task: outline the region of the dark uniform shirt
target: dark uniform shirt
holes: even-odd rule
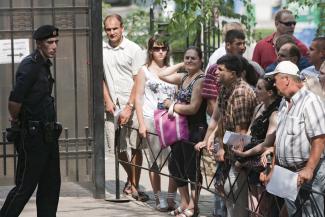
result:
[[[53,79],[50,71],[50,67],[52,64],[50,60],[45,61],[38,50],[36,50],[31,54],[24,58],[18,68],[16,75],[16,84],[14,88],[9,97],[9,101],[17,102],[22,104],[22,109],[19,116],[21,121],[34,120],[32,121],[52,122],[56,120],[54,105],[54,99],[51,95],[54,80]]]

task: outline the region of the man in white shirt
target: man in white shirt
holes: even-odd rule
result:
[[[132,156],[131,164],[142,165],[142,152],[139,148],[140,141],[137,132],[134,128],[138,126],[136,115],[133,116],[135,96],[134,83],[138,71],[145,62],[145,57],[140,47],[136,44],[123,36],[124,27],[122,19],[120,15],[114,14],[106,17],[104,21],[104,26],[108,41],[103,41],[103,60],[105,76],[103,84],[105,109],[107,118],[105,125],[106,137],[109,146],[113,146],[115,139],[114,116],[120,109],[119,120],[119,125],[129,125],[121,128],[119,142],[120,146],[119,159],[123,161],[130,161],[127,152],[127,148],[131,146]],[[128,176],[123,192],[132,195],[136,200],[145,201],[149,199],[148,195],[138,191],[139,180],[141,169],[121,163]],[[106,178],[108,172],[106,170]]]

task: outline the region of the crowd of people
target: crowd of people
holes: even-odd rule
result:
[[[197,205],[199,194],[193,183],[202,183],[202,175],[197,173],[200,158],[194,156],[205,148],[217,161],[215,180],[216,191],[213,216],[244,217],[252,215],[248,209],[259,215],[266,216],[293,216],[296,212],[303,216],[324,216],[323,212],[324,208],[323,197],[315,193],[307,199],[308,203],[297,204],[306,194],[301,190],[295,202],[275,197],[265,191],[265,187],[272,175],[272,168],[277,165],[298,173],[297,186],[310,185],[317,192],[324,192],[323,180],[325,129],[324,79],[325,67],[325,37],[316,37],[309,48],[293,36],[296,21],[291,11],[285,9],[278,11],[275,17],[276,32],[257,43],[251,60],[243,56],[246,49],[244,31],[241,24],[234,22],[225,24],[223,34],[224,43],[213,53],[205,70],[202,61],[202,52],[198,47],[190,46],[185,51],[183,61],[173,65],[169,65],[170,48],[164,35],[154,35],[148,40],[147,57],[140,54],[139,47],[123,36],[124,25],[119,15],[110,15],[103,21],[108,40],[104,45],[104,99],[108,120],[113,127],[117,108],[121,110],[119,118],[122,132],[126,131],[119,137],[121,146],[119,158],[123,161],[129,159],[126,150],[129,142],[133,156],[132,163],[142,166],[142,152],[146,153],[150,169],[149,176],[154,194],[157,210],[164,212],[169,211],[170,215],[181,217],[197,216],[199,212]],[[163,150],[155,129],[154,113],[156,109],[170,110],[186,117],[188,121],[189,135],[188,141],[178,141]],[[123,192],[138,200],[145,201],[150,198],[139,190],[139,182],[140,170],[130,165],[122,164],[128,176]],[[223,137],[226,131],[252,136],[249,144],[223,144]],[[166,158],[170,175],[167,197],[162,194],[161,178],[159,172]],[[114,141],[114,129],[106,128],[107,142]],[[177,189],[180,195],[179,204],[175,200]],[[135,131],[138,138],[131,138]]]
[[[212,213],[214,217],[283,216],[324,216],[324,197],[317,192],[325,192],[325,164],[324,157],[325,135],[325,36],[314,38],[309,48],[292,35],[296,24],[295,18],[291,11],[284,9],[277,12],[275,19],[276,32],[256,43],[252,60],[243,56],[246,50],[244,29],[240,23],[226,23],[223,29],[223,43],[212,55],[206,68],[203,68],[203,54],[199,47],[190,46],[185,50],[182,62],[173,65],[169,64],[170,47],[165,35],[154,35],[149,38],[146,55],[137,44],[123,36],[124,26],[121,16],[116,14],[108,15],[103,22],[107,39],[103,43],[103,90],[105,113],[105,135],[106,145],[112,146],[117,140],[119,145],[118,157],[127,175],[122,193],[144,202],[151,198],[139,188],[143,153],[147,156],[149,167],[149,176],[157,210],[178,217],[198,216],[199,210],[197,203],[200,191],[196,187],[202,185],[202,176],[199,172],[201,150],[205,149],[217,161],[215,180],[215,207]],[[2,217],[19,215],[37,185],[38,185],[37,204],[39,213],[46,212],[45,216],[55,216],[57,206],[60,183],[58,165],[58,140],[60,133],[55,124],[56,119],[51,96],[52,77],[39,77],[34,74],[31,66],[35,65],[48,74],[51,63],[48,59],[55,56],[57,43],[58,29],[52,26],[44,26],[35,32],[34,37],[38,46],[37,50],[24,61],[17,74],[17,83],[10,97],[9,108],[14,123],[26,124],[27,130],[26,138],[16,138],[16,145],[19,149],[19,165],[22,169],[18,171],[16,186],[10,193],[0,213]],[[188,125],[189,137],[187,141],[179,140],[162,150],[161,141],[156,135],[155,110],[167,110],[186,117]],[[297,187],[309,186],[309,192],[302,187],[295,201],[274,197],[266,191],[265,186],[271,179],[275,165],[285,168],[298,174]],[[40,136],[46,137],[51,132],[51,140],[47,141],[49,149],[41,150],[46,154],[36,173],[28,171],[34,164],[38,164],[39,159],[31,159],[35,151],[29,143],[37,133],[48,133]],[[223,138],[226,131],[251,136],[249,144],[223,144]],[[167,162],[170,175],[168,185],[167,196],[162,194],[160,170]],[[34,98],[41,99],[41,105],[50,107],[53,111],[50,115],[36,116],[43,113],[35,113],[40,107],[32,102]],[[44,84],[44,98],[34,94],[39,85]],[[115,139],[117,118],[120,129],[119,137]],[[35,121],[31,121],[19,113],[21,109]],[[51,170],[43,171],[44,164],[52,164]],[[54,183],[54,190],[50,190],[46,187],[50,181]],[[50,122],[51,131],[45,132],[47,126]],[[176,202],[177,189],[181,200]],[[130,148],[132,157],[127,154]],[[111,171],[105,171],[106,177]]]

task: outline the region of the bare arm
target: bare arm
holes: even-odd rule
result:
[[[173,84],[180,85],[183,77],[184,76],[183,73],[177,73],[177,72],[180,68],[184,66],[184,64],[183,62],[174,65],[167,68],[161,72],[158,73],[159,78],[164,81]]]
[[[130,106],[135,104],[135,92],[137,80],[137,75],[134,75],[133,77],[134,83],[132,87],[132,89],[129,97],[128,104],[125,106],[120,114],[119,119],[121,125],[126,124],[128,122],[131,115],[133,111],[134,107]]]
[[[265,151],[265,148],[273,146],[274,142],[275,142],[275,138],[277,123],[277,112],[273,112],[269,119],[269,124],[266,136],[264,141],[263,142],[248,150],[244,152],[243,152],[240,150],[233,150],[236,155],[242,157],[246,157],[253,156],[259,154],[260,154]]]
[[[298,185],[301,185],[306,182],[310,181],[313,177],[313,175],[314,171],[318,164],[320,159],[320,157],[324,150],[325,139],[325,135],[322,135],[312,139],[311,145],[311,149],[309,158],[305,167],[299,172],[298,179]]]
[[[174,111],[180,114],[187,115],[192,115],[197,113],[203,100],[201,96],[203,80],[203,78],[199,78],[195,83],[193,87],[191,98],[191,100],[189,104],[175,104],[174,109]]]
[[[145,138],[146,136],[146,132],[147,130],[145,126],[143,114],[143,100],[145,85],[145,75],[143,70],[141,69],[138,74],[137,77],[137,79],[135,91],[135,106],[137,117],[139,124],[139,133],[141,137]]]
[[[109,94],[109,90],[104,80],[103,83],[103,95],[104,99],[105,111],[110,113],[113,114],[116,108],[115,105],[112,100]]]

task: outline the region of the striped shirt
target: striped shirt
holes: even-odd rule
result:
[[[216,99],[219,93],[220,87],[221,86],[219,82],[217,80],[217,64],[214,64],[210,66],[207,71],[206,76],[203,82],[202,95],[203,98],[208,99]]]
[[[295,93],[291,99],[292,105],[289,111],[288,110],[289,103],[287,101],[283,100],[280,106],[278,114],[278,125],[276,135],[276,155],[277,163],[281,166],[289,168],[295,168],[296,171],[303,167],[308,160],[311,148],[311,140],[316,136],[325,134],[325,104],[318,96],[303,87],[296,93]],[[324,156],[323,152],[322,156]]]

